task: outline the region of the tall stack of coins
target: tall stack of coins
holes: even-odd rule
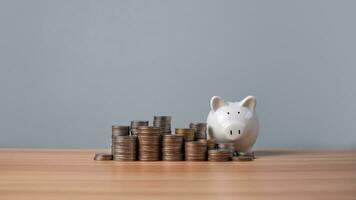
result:
[[[161,129],[161,135],[167,135],[171,134],[171,116],[154,116],[153,125],[155,127],[160,127]]]
[[[112,138],[118,136],[130,135],[129,134],[129,126],[112,126]]]
[[[192,142],[185,142],[185,160],[190,161],[204,161],[206,160],[207,144],[206,142],[194,141],[190,141]]]
[[[185,142],[194,141],[195,130],[191,128],[176,128],[175,130],[175,134],[178,135],[180,135],[184,137]]]
[[[112,126],[112,147],[111,145],[112,150],[112,154],[114,154],[114,148],[113,150],[114,146],[114,138],[118,136],[122,136],[129,135],[129,126]]]
[[[138,127],[137,131],[139,144],[139,160],[144,161],[156,161],[160,160],[160,137],[161,129],[158,127],[148,127],[140,126],[142,127]]]
[[[231,157],[232,157],[235,151],[235,144],[233,143],[218,143],[217,145],[218,149],[226,149],[230,151],[231,155]]]
[[[126,135],[124,136],[117,136],[113,138],[113,147],[112,145],[113,160],[126,161],[133,161],[137,159],[137,136],[130,135]]]
[[[175,135],[165,135],[163,136],[162,145],[162,160],[169,161],[179,161],[183,160],[183,154],[184,156],[183,147],[183,136]]]
[[[193,123],[193,122],[189,124],[189,127],[194,129],[195,131],[195,139],[197,140],[202,139],[206,139],[207,125],[207,123],[203,123],[197,122]]]
[[[147,126],[149,125],[149,121],[144,121],[134,120],[136,121],[131,121],[131,135],[137,135],[137,128],[141,126]]]
[[[231,154],[229,150],[225,149],[217,149],[215,150],[208,150],[208,161],[213,161],[217,162],[222,161],[229,161],[231,157]]]

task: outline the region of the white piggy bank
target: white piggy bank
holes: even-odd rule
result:
[[[240,102],[224,102],[223,99],[217,96],[213,96],[210,102],[211,110],[207,118],[208,134],[208,138],[215,138],[218,143],[235,143],[235,151],[242,153],[250,152],[257,138],[259,130],[259,124],[257,116],[255,112],[256,102],[256,98],[252,96],[248,96]]]

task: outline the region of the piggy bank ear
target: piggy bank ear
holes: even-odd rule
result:
[[[247,97],[241,101],[241,106],[247,107],[252,110],[255,111],[256,103],[256,98],[253,96],[249,96]]]
[[[211,107],[212,110],[215,111],[221,107],[225,105],[225,103],[223,99],[221,97],[217,96],[213,96],[211,99],[210,103]]]

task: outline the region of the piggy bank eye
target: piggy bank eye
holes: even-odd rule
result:
[[[237,113],[240,114],[240,112]]]
[[[230,114],[228,111],[227,114]]]

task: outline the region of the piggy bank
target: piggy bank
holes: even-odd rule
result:
[[[226,102],[221,98],[217,96],[212,97],[210,102],[211,110],[207,118],[208,135],[208,139],[212,138],[216,139],[217,143],[235,143],[235,150],[241,154],[250,152],[257,138],[259,130],[259,124],[257,116],[255,112],[256,104],[256,98],[252,96],[249,96],[239,102]]]

